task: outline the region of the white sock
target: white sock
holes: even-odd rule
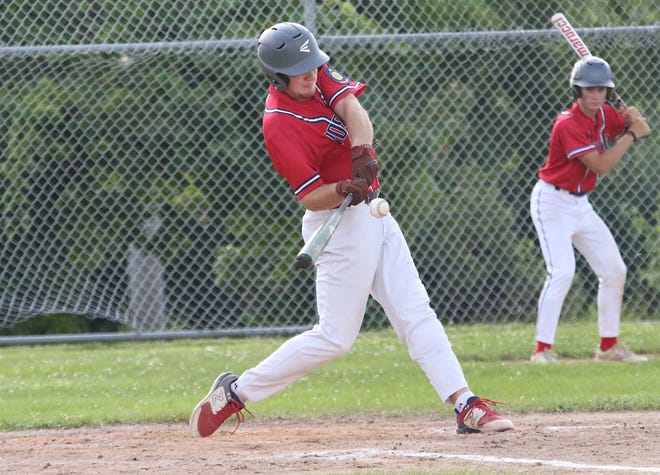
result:
[[[474,393],[469,390],[459,395],[455,403],[455,409],[460,413],[467,404],[467,402],[469,398],[474,396]]]
[[[235,383],[232,383],[231,388],[234,393],[239,399],[243,404],[248,401],[248,399],[244,392],[240,389],[237,383],[237,381],[233,382]]]

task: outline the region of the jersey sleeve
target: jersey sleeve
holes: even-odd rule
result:
[[[328,106],[332,108],[344,97],[349,94],[353,94],[357,97],[365,90],[366,84],[354,81],[327,64],[321,68],[317,77],[317,82]]]
[[[577,127],[572,121],[568,120],[558,122],[556,127],[557,129],[556,134],[559,142],[554,145],[559,144],[566,157],[570,160],[578,158],[594,151],[602,152],[608,148],[615,140],[617,136],[625,130],[626,124],[622,114],[611,106],[606,103],[601,110],[604,116],[601,122],[600,134],[596,136],[592,137],[588,134],[588,129],[584,127]]]
[[[291,130],[287,133],[277,133],[274,128],[264,127],[265,146],[275,169],[288,183],[298,200],[302,199],[305,195],[322,185],[323,181],[318,173],[319,165],[314,152],[307,141]]]
[[[555,151],[561,152],[567,159],[572,160],[580,157],[588,153],[598,150],[598,145],[586,132],[584,128],[574,126],[571,120],[563,120],[556,123],[555,129],[552,134],[554,142],[550,145],[556,147]]]

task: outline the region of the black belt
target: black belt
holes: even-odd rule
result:
[[[574,196],[580,197],[583,196],[587,195],[589,192],[574,192],[566,190],[563,189],[555,185],[553,185],[556,190],[560,191],[564,191]]]

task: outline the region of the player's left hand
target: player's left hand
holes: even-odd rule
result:
[[[640,139],[645,137],[650,134],[650,128],[645,117],[641,113],[636,107],[631,106],[626,109],[624,116],[625,119],[630,128],[636,136]]]
[[[379,167],[375,156],[375,152],[372,146],[365,144],[366,145],[353,146],[351,149],[350,154],[352,162],[352,172],[355,179],[361,178],[365,180],[368,184],[372,184],[378,175]]]

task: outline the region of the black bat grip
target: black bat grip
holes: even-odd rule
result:
[[[296,268],[303,269],[307,269],[313,266],[313,260],[312,257],[308,254],[304,253],[296,256],[295,265]]]

